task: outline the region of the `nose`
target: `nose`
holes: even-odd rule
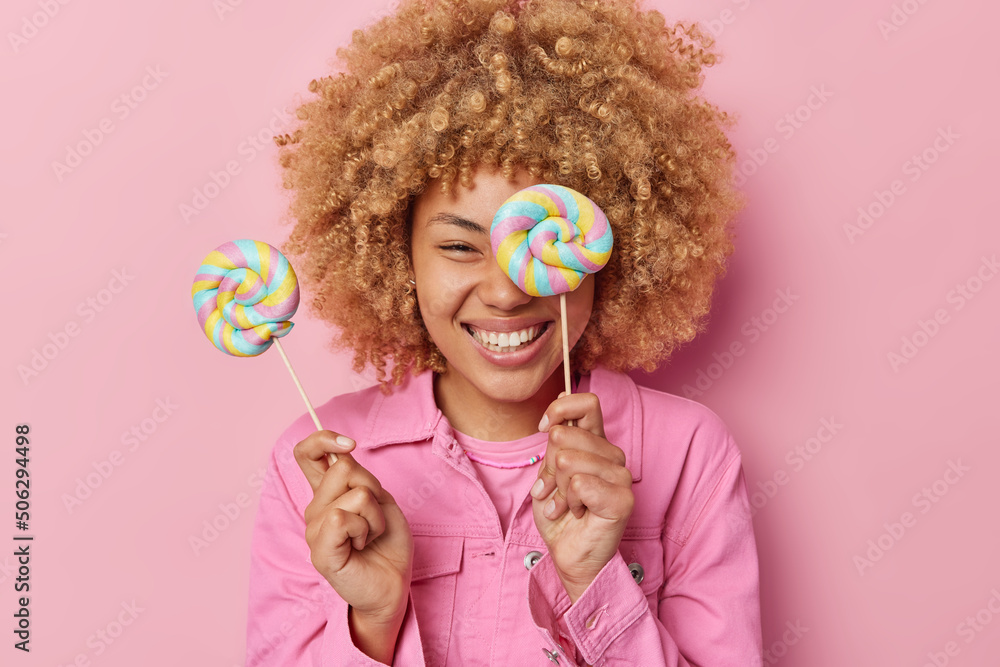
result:
[[[522,291],[512,279],[508,276],[495,259],[491,258],[487,265],[479,284],[477,292],[482,302],[487,305],[505,311],[512,310],[531,301],[533,297]]]

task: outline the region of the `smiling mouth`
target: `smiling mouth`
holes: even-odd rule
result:
[[[531,345],[546,331],[552,322],[532,326],[517,332],[511,332],[499,333],[482,331],[474,328],[467,324],[462,325],[472,338],[483,347],[494,352],[504,353],[515,352]]]

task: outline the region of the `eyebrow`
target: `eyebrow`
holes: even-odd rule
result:
[[[428,225],[441,224],[452,224],[472,232],[488,236],[489,231],[479,224],[471,220],[449,213],[438,213],[429,220]]]

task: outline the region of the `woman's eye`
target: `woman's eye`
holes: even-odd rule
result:
[[[444,250],[455,250],[459,252],[471,252],[475,250],[467,245],[461,244],[452,244],[450,245],[443,245],[438,247]]]

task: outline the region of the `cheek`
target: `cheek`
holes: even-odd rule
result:
[[[422,312],[430,319],[444,319],[453,317],[463,305],[469,293],[471,281],[461,276],[443,269],[435,271],[432,269],[432,280],[422,281],[422,289],[417,290],[418,302]]]
[[[577,331],[581,334],[586,327],[592,314],[594,295],[594,281],[592,276],[588,276],[577,288],[567,296],[567,316],[570,320],[569,325],[572,330]]]

